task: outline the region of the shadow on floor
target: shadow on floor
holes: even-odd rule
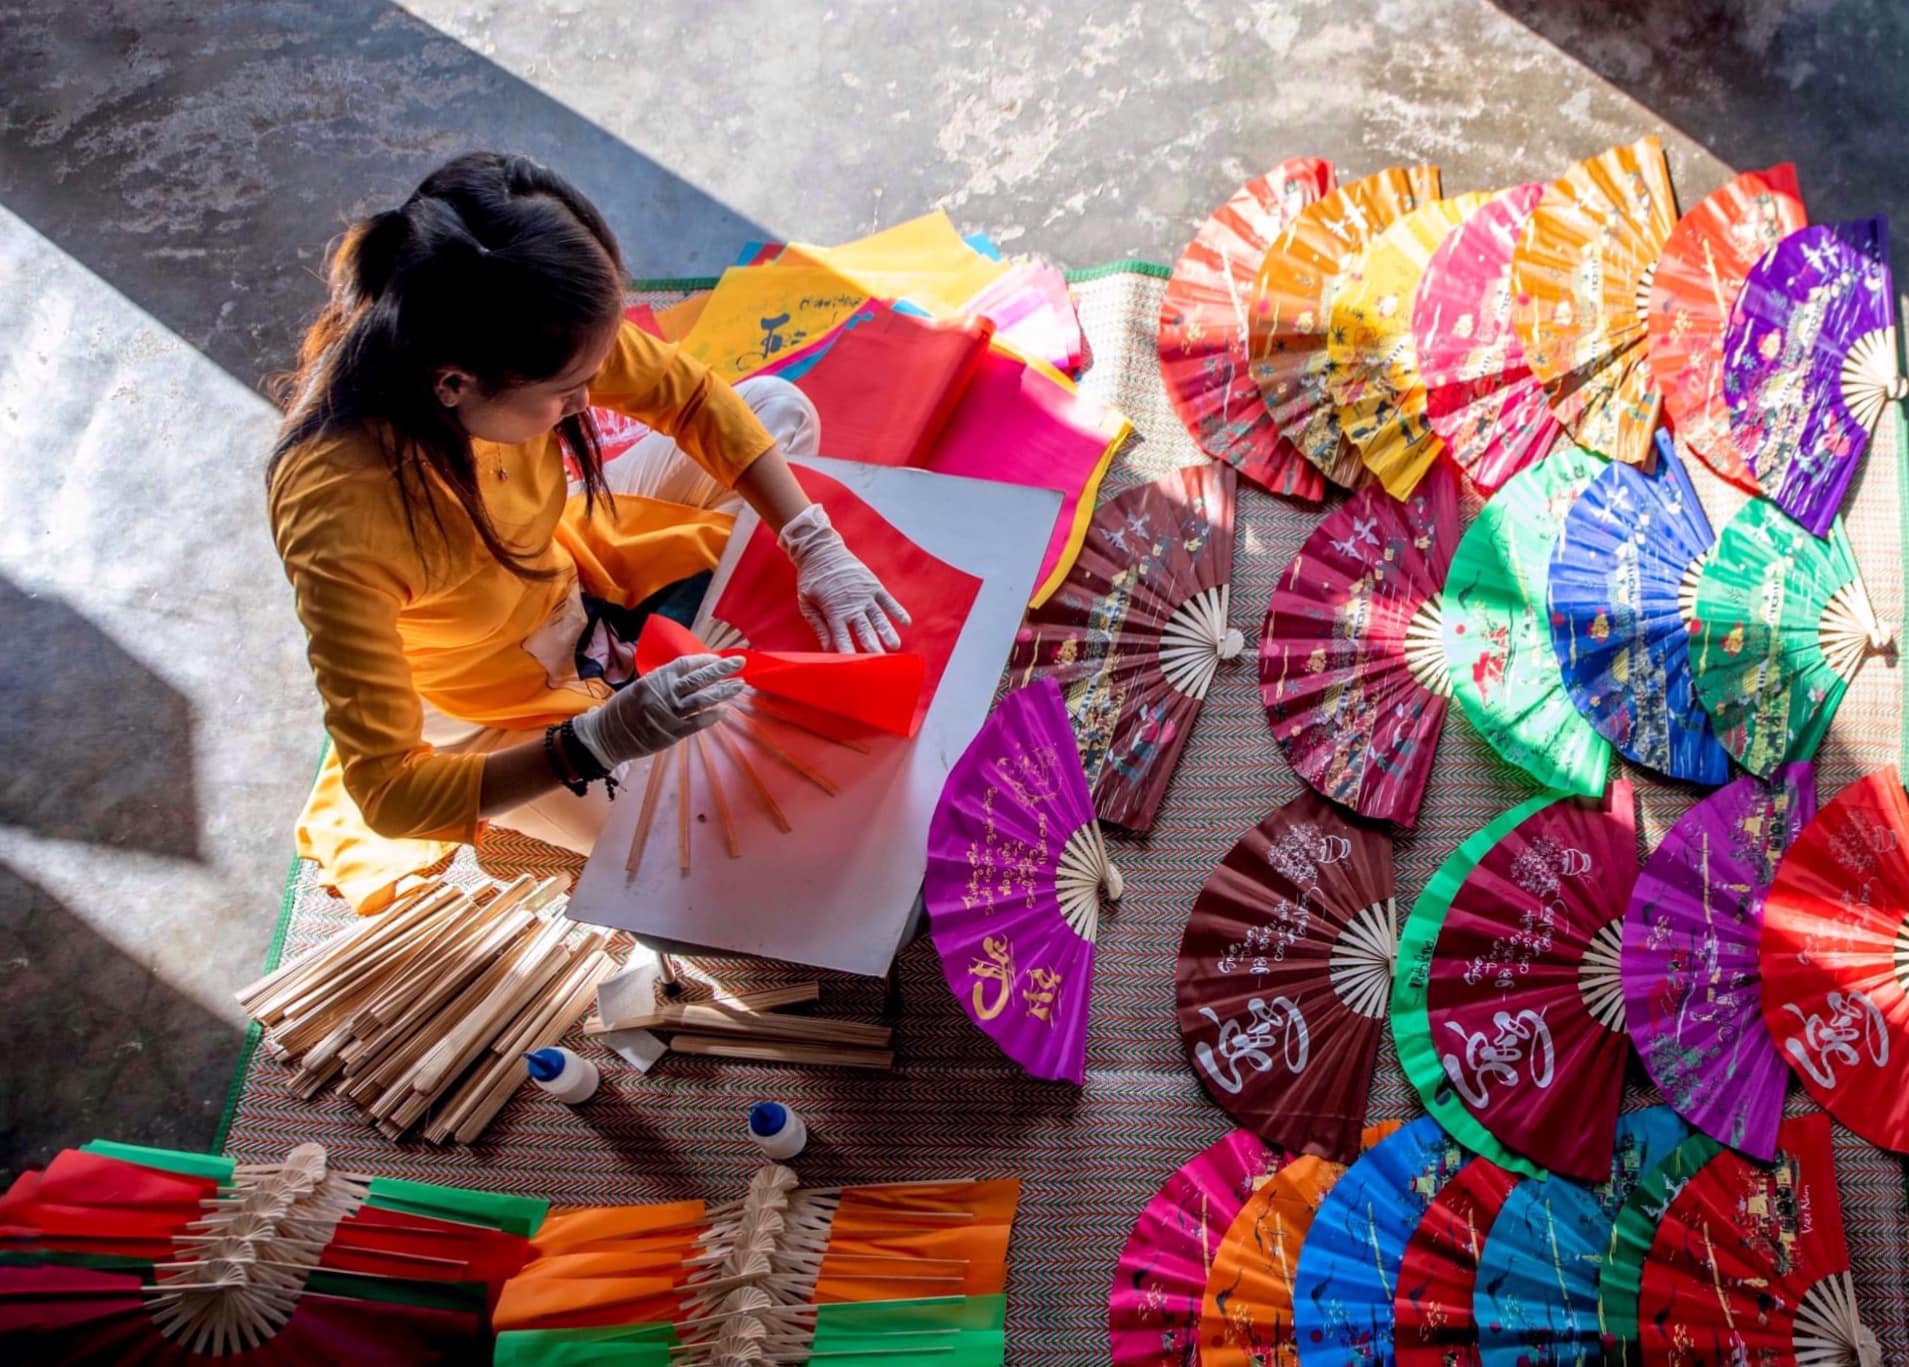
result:
[[[275,4],[156,5],[133,0],[70,6],[58,0],[0,1],[0,202],[249,387],[290,363],[299,330],[323,299],[317,275],[325,245],[353,216],[400,201],[432,167],[458,152],[490,146],[530,154],[560,171],[594,199],[619,234],[633,275],[714,274],[745,241],[774,236],[542,92],[386,0],[288,0]]]
[[[32,594],[0,575],[0,641],[12,643],[0,662],[0,822],[44,837],[112,846],[194,861],[203,859],[194,758],[195,720],[191,701],[62,599],[49,594]]]
[[[202,1147],[224,1100],[242,1033],[174,990],[148,969],[104,938],[48,891],[0,863],[0,1035],[7,1040],[7,1081],[0,1089],[0,1174],[9,1179],[24,1167],[43,1165],[56,1151],[99,1137],[182,1148]]]
[[[1903,128],[1909,127],[1909,82],[1900,77],[1909,61],[1909,7],[1886,0],[1833,0],[1829,3],[1744,5],[1735,0],[1491,0],[1494,5],[1740,171],[1795,161],[1811,218],[1818,222],[1887,213],[1899,227],[1892,250],[1899,284],[1909,266],[1909,177],[1904,176]]]

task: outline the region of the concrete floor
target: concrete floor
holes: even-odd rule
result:
[[[197,3],[0,1],[0,606],[0,1172],[95,1135],[192,1146],[210,1141],[243,1025],[230,995],[262,962],[319,728],[301,641],[264,525],[261,469],[276,418],[258,382],[283,364],[319,293],[314,271],[324,244],[352,214],[397,200],[438,159],[478,144],[522,149],[563,169],[603,205],[639,274],[712,273],[749,237],[838,240],[938,205],[1001,243],[1076,266],[1126,256],[1168,261],[1211,206],[1249,175],[1292,153],[1328,154],[1356,174],[1409,157],[1440,161],[1450,190],[1528,179],[1646,130],[1664,134],[1687,203],[1739,168],[1796,159],[1816,218],[1904,209],[1909,13],[1897,0],[1550,0],[1287,0],[1257,4],[876,4],[842,0],[617,3],[613,0],[201,0]]]

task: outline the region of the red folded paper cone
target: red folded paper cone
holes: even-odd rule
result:
[[[657,614],[647,618],[637,643],[636,660],[638,671],[648,673],[686,655],[711,654],[744,660],[741,679],[757,691],[896,735],[913,736],[921,723],[917,703],[921,699],[925,677],[924,659],[913,651],[877,655],[735,649],[713,650],[681,624]]]

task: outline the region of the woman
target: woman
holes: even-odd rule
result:
[[[295,596],[332,746],[300,830],[300,846],[361,909],[380,903],[399,874],[432,861],[444,841],[472,842],[485,819],[585,852],[602,826],[612,771],[709,725],[741,687],[735,662],[699,655],[632,679],[629,644],[651,611],[687,621],[695,610],[742,501],[776,531],[797,572],[799,607],[824,644],[839,650],[895,648],[907,615],[800,490],[786,459],[816,452],[816,411],[791,384],[762,377],[729,387],[694,360],[622,319],[624,273],[617,244],[595,207],[555,174],[526,159],[479,152],[433,172],[404,204],[353,225],[329,260],[330,303],[305,338],[266,480],[275,539]],[[588,407],[620,410],[653,430],[606,469]]]

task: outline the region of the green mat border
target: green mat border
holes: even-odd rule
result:
[[[1899,547],[1903,550],[1900,568],[1905,606],[1909,606],[1909,412],[1902,403],[1894,407],[1898,472]],[[262,1038],[262,1026],[249,1020],[209,1152],[223,1154],[250,1066]],[[294,853],[284,880],[279,911],[262,970],[266,974],[276,969],[281,961],[301,873],[301,859]],[[1168,265],[1140,259],[1124,259],[1064,272],[1069,284],[1083,283],[1119,274],[1132,274],[1155,279],[1169,279],[1172,271]],[[630,282],[633,290],[690,292],[716,287],[719,276],[635,278]],[[1898,773],[1909,774],[1909,724],[1900,725]],[[1909,374],[1909,335],[1898,325],[1899,366]],[[1901,715],[1909,720],[1909,669],[1903,669]],[[321,743],[319,766],[330,746],[328,737]],[[1905,1188],[1909,1191],[1909,1165],[1905,1165]]]

